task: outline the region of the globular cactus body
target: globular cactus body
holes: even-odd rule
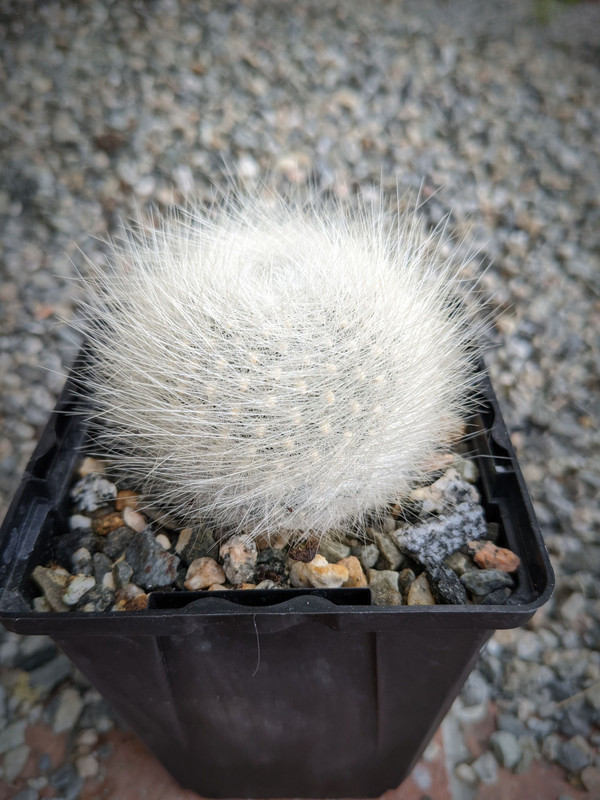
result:
[[[425,466],[456,432],[472,370],[471,317],[460,300],[457,270],[444,264],[431,238],[422,234],[413,214],[399,218],[382,211],[362,208],[358,213],[277,199],[269,202],[254,198],[204,215],[194,211],[129,237],[125,245],[115,249],[114,271],[104,274],[88,309],[88,334],[93,360],[90,377],[99,446],[109,452],[118,470],[152,502],[188,524],[207,517],[222,528],[255,535],[290,530],[301,536],[324,532],[393,503],[422,476]]]

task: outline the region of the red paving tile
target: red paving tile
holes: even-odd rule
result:
[[[559,766],[536,759],[525,774],[517,775],[500,768],[498,782],[494,785],[486,786],[480,785],[475,800],[557,800],[561,795],[568,797],[572,800],[600,800],[584,790],[580,790],[566,780],[566,774]]]
[[[182,789],[145,747],[132,733],[116,728],[100,738],[99,747],[109,746],[109,756],[102,760],[98,777],[85,781],[79,800],[202,800],[201,795]],[[473,800],[557,800],[563,794],[574,800],[594,800],[591,794],[568,782],[566,774],[560,767],[535,760],[526,774],[517,775],[500,768],[498,780],[493,786],[479,785]],[[449,781],[441,731],[438,731],[425,756],[401,787],[387,791],[380,800],[455,800]],[[45,754],[50,755],[53,769],[61,765],[66,757],[67,741],[65,735],[56,735],[48,725],[38,724],[29,727],[25,738],[33,751],[21,774],[12,785],[0,778],[0,800],[11,800],[19,791],[27,786],[27,779],[36,776],[40,757]],[[473,755],[480,753],[493,728],[493,714],[466,730],[466,740]],[[40,798],[53,798],[57,792],[51,787],[47,787],[40,792]]]
[[[87,779],[79,800],[200,800],[201,796],[193,792],[182,789],[133,734],[115,730],[103,738],[103,743],[110,743],[113,751],[106,761],[100,778]],[[388,791],[382,796],[382,800],[420,800],[427,795],[437,800],[453,800],[448,789],[441,736],[439,731],[434,740],[437,746],[435,756],[428,761],[421,761],[411,777],[405,781],[401,787]]]

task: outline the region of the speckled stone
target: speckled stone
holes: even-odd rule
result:
[[[481,506],[470,503],[463,503],[456,507],[455,511],[409,527],[395,531],[395,538],[400,550],[428,568],[434,569],[448,556],[470,540],[484,537],[487,532],[483,510]]]

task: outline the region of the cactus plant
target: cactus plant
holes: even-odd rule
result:
[[[94,269],[95,287],[87,308],[87,334],[93,361],[87,379],[92,391],[95,438],[99,451],[108,452],[116,468],[149,502],[188,524],[207,517],[223,530],[257,534],[293,531],[296,538],[322,533],[381,509],[410,490],[436,455],[447,446],[469,406],[473,359],[473,315],[466,308],[459,270],[442,258],[436,235],[425,234],[415,213],[395,213],[363,204],[353,210],[316,201],[253,197],[217,205],[205,212],[193,209],[131,232],[112,251],[113,270]]]

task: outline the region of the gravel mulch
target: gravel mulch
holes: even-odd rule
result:
[[[164,209],[193,188],[201,199],[210,197],[212,184],[225,187],[230,172],[251,181],[269,171],[277,183],[302,185],[311,172],[318,186],[342,197],[347,191],[367,193],[421,188],[426,219],[433,226],[448,214],[454,250],[470,245],[479,248],[482,291],[496,317],[488,363],[557,573],[557,594],[526,629],[496,634],[452,711],[459,727],[493,712],[496,729],[479,756],[458,753],[455,792],[487,798],[505,769],[525,776],[535,760],[559,765],[578,792],[600,795],[600,518],[599,495],[600,327],[600,52],[597,43],[598,4],[439,2],[299,2],[189,3],[184,1],[79,3],[19,1],[0,4],[3,100],[0,110],[0,304],[0,517],[5,511],[79,344],[65,321],[78,314],[79,287],[71,280],[89,259],[103,261],[102,238],[149,201]],[[115,724],[111,712],[47,639],[0,634],[0,795],[30,800],[44,796],[79,797],[104,769],[103,735]],[[67,734],[65,753],[33,762],[30,730],[45,726]]]

